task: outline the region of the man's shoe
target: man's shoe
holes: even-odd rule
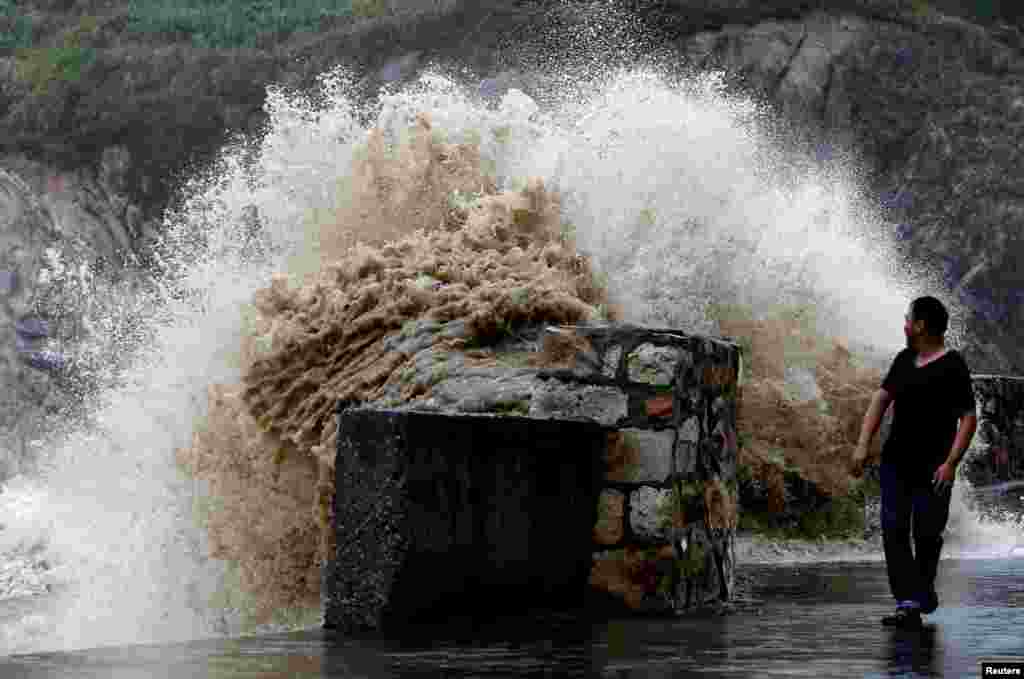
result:
[[[924,614],[931,614],[938,608],[939,604],[937,594],[933,589],[925,595],[924,599],[921,603],[921,608],[920,612]]]
[[[919,627],[921,624],[920,612],[916,609],[910,608],[898,608],[894,614],[888,615],[882,618],[882,624],[886,626],[903,627]]]

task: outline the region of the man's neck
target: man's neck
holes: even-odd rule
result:
[[[943,341],[939,343],[927,346],[920,346],[917,351],[918,354],[924,356],[929,356],[933,354],[938,353],[945,349]]]

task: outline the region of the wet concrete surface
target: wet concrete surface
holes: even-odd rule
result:
[[[895,630],[881,626],[879,619],[893,608],[883,563],[842,563],[741,567],[740,578],[748,583],[732,614],[669,619],[623,619],[589,623],[566,614],[497,621],[455,621],[443,628],[434,625],[409,638],[350,638],[318,630],[268,636],[198,641],[162,646],[129,646],[61,653],[14,656],[0,660],[0,676],[6,678],[80,677],[84,678],[187,677],[282,677],[613,677],[617,679],[664,679],[697,676],[808,677],[978,677],[980,658],[1024,655],[1024,558],[943,560],[937,585],[942,605],[918,630]]]

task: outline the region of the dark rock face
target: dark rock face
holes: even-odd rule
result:
[[[859,158],[869,170],[869,186],[877,192],[893,234],[910,268],[932,261],[946,262],[943,296],[964,305],[970,314],[962,321],[977,337],[960,348],[974,370],[1017,373],[1021,364],[1018,330],[1021,306],[1020,225],[1024,219],[1024,202],[1015,170],[1024,160],[1024,58],[1017,40],[953,18],[894,15],[884,21],[874,12],[842,12],[839,4],[827,13],[816,12],[788,20],[763,20],[752,26],[736,24],[679,38],[691,63],[698,68],[721,68],[733,75],[736,88],[756,94],[783,114],[779,126],[798,125],[807,147],[823,163],[843,153]]]
[[[42,262],[42,251],[49,235],[52,239],[52,224],[29,187],[18,177],[0,170],[0,481],[17,472],[25,456],[23,434],[29,424],[23,413],[44,398],[50,386],[48,376],[32,369],[23,359],[34,349],[33,342],[44,336],[46,328],[30,319],[33,285]]]
[[[213,150],[226,141],[229,132],[259,125],[265,86],[279,75],[272,58],[264,54],[236,55],[200,52],[184,46],[158,48],[142,46],[100,51],[78,81],[55,83],[46,94],[31,93],[15,77],[7,84],[12,91],[23,90],[2,110],[6,154],[23,153],[42,160],[62,173],[75,172],[86,166],[102,168],[117,164],[106,149],[120,147],[121,156],[130,160],[132,172],[124,175],[122,191],[146,220],[156,217],[160,208],[169,200],[179,173],[192,163],[210,158]]]
[[[97,166],[85,165],[65,171],[21,154],[0,157],[0,167],[24,182],[26,192],[38,206],[44,226],[39,228],[41,247],[62,243],[76,243],[94,259],[110,265],[123,266],[125,256],[129,260],[150,241],[154,239],[153,224],[145,222],[137,205],[129,199],[126,188],[139,169],[125,146],[109,146],[104,148]],[[29,277],[30,286],[34,279]]]
[[[453,614],[478,614],[488,618],[494,611],[525,611],[531,608],[570,608],[582,605],[590,566],[590,533],[594,524],[606,430],[596,424],[510,417],[433,415],[424,413],[353,410],[341,414],[335,509],[338,553],[326,572],[325,626],[349,632],[392,629],[405,623],[444,619]]]
[[[232,133],[256,134],[267,120],[262,108],[268,83],[308,89],[318,74],[341,62],[356,70],[358,95],[372,101],[379,85],[408,83],[429,63],[462,64],[482,80],[479,94],[491,100],[513,85],[545,103],[549,75],[541,72],[552,58],[580,62],[579,47],[596,46],[608,64],[637,60],[619,49],[632,34],[641,55],[659,53],[671,70],[725,69],[735,85],[774,106],[779,128],[798,124],[809,154],[823,162],[850,153],[869,168],[869,185],[887,211],[891,236],[912,269],[935,263],[944,268],[948,297],[969,311],[962,321],[976,338],[960,348],[974,370],[1003,374],[1021,372],[1024,361],[1020,332],[1024,281],[1020,259],[1024,199],[1017,185],[1024,133],[1024,36],[1019,3],[977,3],[937,0],[917,5],[896,0],[841,0],[834,2],[715,0],[628,0],[613,11],[604,3],[481,2],[457,4],[452,11],[403,23],[388,20],[334,24],[322,33],[298,33],[272,49],[202,50],[168,42],[168,36],[127,36],[118,18],[109,16],[94,37],[102,48],[76,81],[56,83],[46,94],[35,94],[16,77],[12,59],[0,59],[0,139],[8,156],[0,164],[24,173],[9,160],[19,153],[63,176],[91,166],[97,175],[120,175],[102,192],[73,188],[71,192],[106,216],[85,229],[105,257],[116,250],[144,257],[159,215],[183,173],[193,173]]]
[[[104,264],[108,271],[124,272],[112,264],[141,239],[136,209],[119,192],[131,166],[122,147],[107,147],[100,168],[83,167],[64,174],[55,174],[43,163],[20,156],[7,156],[0,167],[0,482],[31,462],[27,444],[53,432],[54,422],[45,419],[63,409],[60,420],[70,422],[68,406],[82,405],[82,375],[73,378],[67,370],[72,363],[73,346],[85,336],[80,317],[69,301],[88,293],[92,304],[100,304],[95,287],[70,290],[61,289],[65,282],[78,279],[79,265],[89,265],[90,274],[98,274]],[[43,274],[55,274],[46,254],[51,249],[62,256],[61,273],[43,282]],[[112,347],[110,351],[123,353],[123,348]],[[118,276],[119,282],[126,282],[129,276]]]

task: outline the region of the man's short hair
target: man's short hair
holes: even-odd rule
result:
[[[925,327],[925,332],[932,337],[943,337],[948,327],[949,314],[941,301],[931,296],[924,296],[914,300],[911,305],[911,316],[913,321],[923,320]]]

